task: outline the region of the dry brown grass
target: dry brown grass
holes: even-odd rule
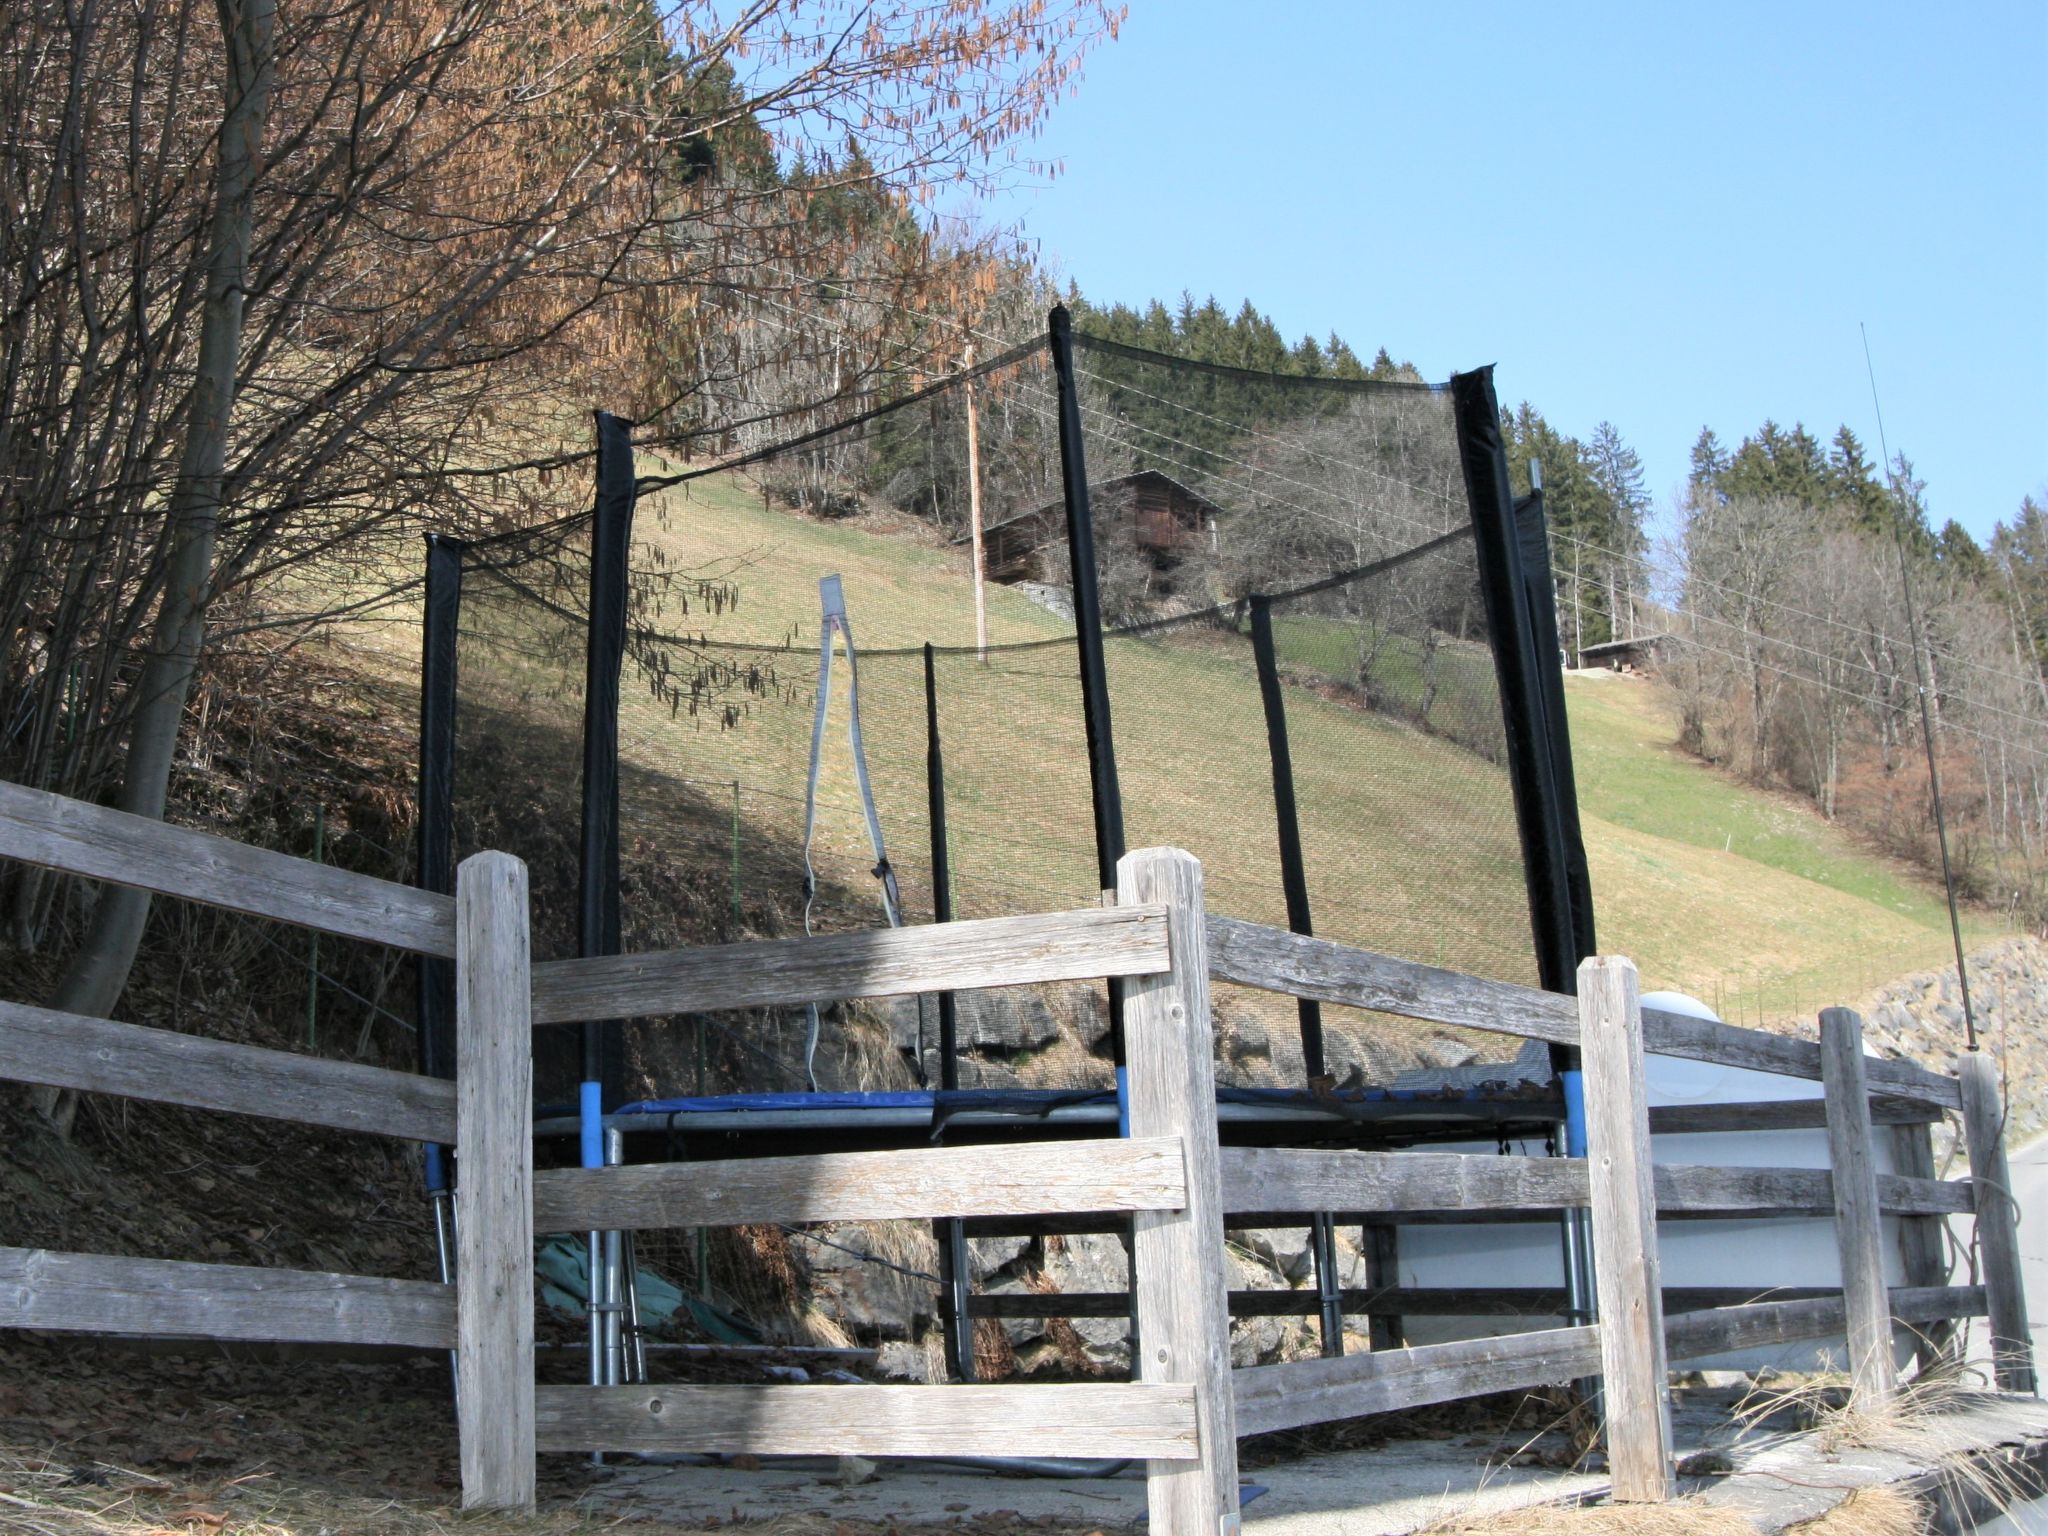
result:
[[[2015,1470],[1998,1459],[1980,1455],[1954,1420],[1987,1394],[1973,1368],[1953,1364],[1923,1373],[1902,1385],[1891,1401],[1874,1403],[1853,1393],[1845,1376],[1825,1372],[1756,1388],[1734,1409],[1735,1422],[1745,1431],[1788,1416],[1812,1434],[1819,1451],[1830,1457],[1857,1450],[1893,1455],[1927,1468],[1942,1491],[1961,1502],[2006,1511],[2036,1495]],[[1865,1525],[1826,1526],[1816,1522],[1800,1529],[1862,1531]],[[1869,1490],[1873,1520],[1880,1507],[1876,1490]],[[1917,1501],[1902,1493],[1897,1496],[1917,1509]],[[1901,1530],[1920,1530],[1919,1524],[1907,1524]],[[1868,1526],[1882,1536],[1889,1528]]]
[[[1423,1528],[1417,1536],[1756,1536],[1756,1526],[1748,1517],[1736,1511],[1685,1499],[1659,1504],[1549,1504],[1520,1508],[1443,1515]]]
[[[528,1515],[460,1511],[446,1504],[340,1493],[263,1472],[211,1481],[172,1482],[112,1463],[86,1463],[0,1445],[0,1531],[9,1536],[606,1536],[622,1526],[617,1514],[588,1514],[566,1506]],[[747,1536],[894,1536],[901,1526],[807,1514],[743,1522]],[[1102,1526],[1080,1522],[1056,1525],[1025,1521],[1010,1511],[948,1520],[948,1536],[1027,1536],[1066,1536],[1102,1536]],[[649,1536],[698,1531],[735,1522],[712,1515],[699,1525],[633,1520],[629,1529]]]
[[[1916,1536],[1927,1528],[1927,1510],[1918,1498],[1896,1487],[1874,1486],[1856,1489],[1824,1515],[1787,1527],[1787,1536],[1796,1531],[1801,1536]]]

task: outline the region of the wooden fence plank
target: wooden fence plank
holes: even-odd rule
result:
[[[551,1452],[742,1453],[761,1455],[1140,1457],[1186,1466],[1198,1454],[1194,1388],[1184,1384],[1087,1383],[1000,1385],[725,1385],[543,1386],[537,1392],[538,1449]],[[1161,1530],[1159,1510],[1154,1505],[1153,1525]]]
[[[1213,916],[1207,922],[1213,978],[1301,998],[1567,1045],[1579,1044],[1580,1022],[1569,998],[1434,967],[1238,919]],[[1643,1011],[1644,1048],[1648,1051],[1818,1081],[1821,1069],[1816,1043],[1651,1009]],[[1953,1080],[1906,1062],[1872,1062],[1867,1075],[1873,1088],[1908,1100],[1953,1108],[1959,1103]]]
[[[456,1310],[454,1289],[440,1284],[305,1271],[180,1262],[0,1247],[0,1326],[59,1331],[136,1334],[229,1341],[324,1344],[368,1344],[446,1349],[455,1341]]]
[[[1834,1295],[1682,1313],[1666,1320],[1667,1354],[1672,1361],[1692,1360],[1727,1352],[1845,1333],[1848,1321],[1843,1296]],[[1893,1320],[1910,1325],[1982,1315],[1985,1307],[1982,1287],[1894,1288],[1887,1303]]]
[[[1635,966],[1623,957],[1592,957],[1580,965],[1577,978],[1588,1123],[1588,1156],[1604,1405],[1614,1497],[1619,1502],[1661,1502],[1672,1492],[1671,1439],[1654,1188],[1643,1060],[1643,1025]]]
[[[463,1507],[532,1509],[535,1499],[533,1252],[530,977],[527,871],[521,861],[502,853],[480,853],[463,862],[457,874],[457,1159],[458,1413]]]
[[[1821,1050],[1815,1041],[1778,1035],[1656,1010],[1644,1010],[1644,1047],[1650,1052],[1776,1074],[1811,1081],[1821,1080]],[[1901,1099],[1952,1108],[1960,1104],[1955,1080],[1908,1062],[1871,1060],[1864,1070],[1869,1088]]]
[[[1577,1043],[1578,1021],[1569,998],[1396,958],[1239,919],[1211,915],[1207,923],[1211,975],[1216,979],[1289,995],[1417,1019],[1566,1044]]]
[[[1902,1218],[1899,1223],[1899,1242],[1906,1284],[1916,1287],[1938,1287],[1946,1284],[1949,1275],[1944,1224],[1936,1218],[1915,1215]],[[1902,1177],[1931,1182],[1937,1178],[1930,1127],[1923,1123],[1892,1124],[1887,1130],[1894,1169]],[[1934,1370],[1947,1358],[1956,1333],[1953,1328],[1939,1322],[1915,1335],[1915,1355],[1922,1372]],[[1879,1101],[1872,1100],[1873,1121],[1881,1119]]]
[[[544,1171],[534,1176],[535,1226],[541,1232],[650,1229],[784,1222],[902,1219],[1180,1209],[1187,1203],[1187,1179],[1179,1138],[1157,1137],[860,1152]]]
[[[1563,1316],[1566,1296],[1561,1287],[1388,1288],[1344,1288],[1338,1295],[1346,1315],[1369,1314],[1384,1309],[1396,1315],[1519,1318]],[[1124,1318],[1129,1312],[1129,1296],[1123,1292],[1007,1292],[975,1295],[973,1309],[975,1316],[1011,1318]],[[1690,1311],[1738,1307],[1757,1302],[1840,1295],[1837,1291],[1819,1288],[1753,1287],[1666,1287],[1662,1298],[1667,1317]],[[1231,1290],[1228,1303],[1232,1317],[1313,1316],[1320,1310],[1320,1299],[1312,1289]]]
[[[2032,1394],[2038,1390],[2017,1228],[2018,1211],[2011,1180],[2004,1135],[2005,1124],[1997,1068],[1982,1051],[1965,1053],[1959,1060],[1965,1138],[1978,1202],[1977,1237],[1990,1316],[1995,1379],[2003,1390]]]
[[[424,954],[446,957],[454,954],[454,903],[447,897],[15,784],[0,783],[0,857]]]
[[[1874,1408],[1892,1401],[1896,1387],[1876,1175],[1872,1151],[1860,1016],[1848,1009],[1830,1008],[1820,1013],[1820,1034],[1836,1238],[1842,1273],[1849,1363],[1855,1397]]]
[[[424,1142],[453,1143],[455,1122],[454,1084],[422,1076],[0,1001],[0,1079],[250,1115]]]
[[[546,962],[534,967],[534,1021],[543,1024],[799,1004],[827,1000],[1159,973],[1168,965],[1165,913],[1156,907],[1118,907],[948,923],[607,957]]]
[[[1547,1330],[1328,1359],[1313,1359],[1235,1371],[1239,1434],[1257,1434],[1368,1413],[1394,1411],[1486,1392],[1532,1387],[1588,1374],[1602,1364],[1597,1327]],[[1844,1307],[1838,1295],[1673,1313],[1663,1324],[1669,1360],[1691,1360],[1735,1350],[1828,1336],[1843,1331]],[[1906,1323],[1979,1314],[1984,1306],[1981,1288],[1901,1288],[1890,1295],[1892,1316]],[[1426,1299],[1430,1293],[1403,1292],[1395,1298],[1405,1307]],[[1701,1290],[1675,1290],[1671,1297],[1708,1295]],[[1561,1303],[1562,1291],[1545,1293]]]
[[[1195,1464],[1154,1459],[1147,1464],[1150,1528],[1167,1536],[1236,1536],[1240,1522],[1227,1296],[1229,1269],[1224,1245],[1213,1058],[1201,867],[1193,857],[1176,849],[1144,849],[1127,854],[1119,861],[1117,899],[1121,908],[1162,903],[1170,930],[1171,972],[1134,979],[1125,993],[1124,1035],[1128,1068],[1129,1135],[1178,1137],[1187,1159],[1188,1200],[1181,1213],[1139,1212],[1132,1222],[1137,1341],[1135,1372],[1144,1383],[1188,1385],[1194,1389],[1200,1459]]]
[[[1787,1216],[1832,1216],[1835,1211],[1834,1181],[1829,1170],[1665,1165],[1654,1170],[1659,1214],[1694,1216],[1748,1214]],[[1887,1175],[1876,1175],[1878,1209],[1885,1214],[1945,1215],[1965,1213],[1972,1209],[1972,1192],[1961,1182]]]
[[[1587,1198],[1587,1175],[1584,1160],[1429,1152],[1398,1153],[1233,1146],[1222,1150],[1220,1159],[1224,1210],[1233,1213],[1465,1210],[1547,1208],[1583,1205]]]
[[[1365,1263],[1367,1286],[1382,1293],[1399,1291],[1399,1228],[1392,1223],[1377,1221],[1361,1224],[1361,1247]],[[1368,1342],[1373,1351],[1382,1352],[1400,1348],[1406,1343],[1402,1309],[1398,1302],[1365,1303],[1364,1309],[1368,1312]]]
[[[1244,1368],[1233,1373],[1239,1434],[1252,1435],[1365,1414],[1393,1411],[1485,1393],[1560,1383],[1597,1370],[1601,1357],[1597,1328],[1578,1327]]]
[[[1650,1123],[1653,1135],[1665,1135],[1825,1128],[1824,1100],[1815,1098],[1737,1103],[1651,1106]],[[1872,1095],[1872,1123],[1903,1128],[1924,1127],[1943,1118],[1939,1109],[1922,1101],[1887,1095]]]
[[[1585,1160],[1472,1154],[1232,1147],[1221,1152],[1225,1208],[1237,1225],[1285,1225],[1288,1215],[1319,1211],[1417,1217],[1445,1211],[1478,1221],[1488,1212],[1512,1215],[1582,1206],[1590,1199]],[[1657,1212],[1687,1216],[1728,1215],[1831,1216],[1835,1209],[1828,1170],[1729,1166],[1661,1165],[1652,1170]],[[1963,1183],[1883,1175],[1878,1178],[1879,1208],[1888,1214],[1944,1215],[1970,1211],[1972,1194]]]

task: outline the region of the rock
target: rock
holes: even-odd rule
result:
[[[1283,1280],[1293,1283],[1308,1279],[1313,1271],[1313,1251],[1309,1231],[1304,1228],[1280,1228],[1276,1229],[1250,1229],[1229,1233],[1229,1237],[1265,1263]]]
[[[1273,1362],[1283,1354],[1288,1332],[1287,1320],[1274,1317],[1259,1317],[1235,1320],[1231,1328],[1230,1351],[1232,1368],[1244,1368]]]
[[[1428,1064],[1442,1068],[1455,1068],[1469,1065],[1478,1059],[1478,1052],[1473,1046],[1457,1040],[1439,1037],[1422,1042],[1416,1052]]]
[[[967,1243],[970,1273],[976,1282],[987,1282],[1029,1252],[1032,1240],[1024,1235],[981,1238],[968,1238]]]
[[[810,1273],[814,1298],[841,1326],[903,1336],[910,1334],[917,1319],[932,1315],[936,1300],[934,1288],[923,1281],[862,1257],[874,1242],[870,1231],[852,1223],[825,1228],[816,1234],[797,1232],[790,1236],[791,1249]]]
[[[922,1384],[929,1381],[929,1361],[925,1349],[904,1340],[887,1340],[880,1345],[877,1353],[876,1370],[884,1378]]]
[[[1060,1028],[1045,1000],[1036,992],[1025,988],[964,992],[956,995],[959,1038],[962,1046],[1011,1054],[1045,1049],[1060,1038]]]
[[[1044,1273],[1061,1293],[1125,1293],[1129,1286],[1129,1261],[1121,1238],[1110,1234],[1079,1234],[1048,1241]],[[1120,1359],[1126,1347],[1127,1323],[1121,1318],[1076,1318],[1071,1324],[1092,1356],[1106,1362],[1112,1355]]]

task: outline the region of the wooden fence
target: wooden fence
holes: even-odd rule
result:
[[[1617,1498],[1661,1499],[1671,1485],[1665,1362],[1786,1340],[1846,1333],[1859,1392],[1893,1391],[1893,1324],[1934,1325],[1989,1312],[2001,1386],[2034,1390],[1992,1064],[1969,1056],[1961,1080],[1863,1056],[1855,1015],[1829,1011],[1811,1042],[1642,1010],[1629,961],[1588,960],[1576,1000],[1461,975],[1203,913],[1199,865],[1176,849],[1135,852],[1121,863],[1117,905],[1088,911],[538,965],[530,961],[525,867],[502,853],[466,861],[454,900],[0,784],[0,855],[456,961],[457,1077],[449,1082],[0,1003],[0,1077],[449,1144],[459,1157],[456,1285],[0,1248],[0,1326],[262,1340],[455,1346],[465,1504],[530,1506],[536,1453],[590,1450],[1145,1458],[1155,1530],[1210,1536],[1236,1528],[1238,1435],[1600,1374]],[[536,1386],[533,1367],[534,1232],[895,1218],[1029,1217],[1132,1224],[1138,1346],[1132,1382],[953,1386]],[[535,1172],[531,1128],[532,1030],[566,1022],[1099,977],[1126,977],[1130,1128],[1127,1139],[840,1154]],[[1581,1047],[1586,1075],[1590,1154],[1584,1159],[1218,1147],[1208,987],[1211,977],[1299,997]],[[1438,1212],[1498,1220],[1584,1206],[1592,1210],[1599,1321],[1589,1326],[1230,1370],[1224,1227],[1316,1211],[1379,1224]],[[1644,1104],[1645,1050],[1821,1081],[1831,1170],[1652,1166],[1652,1129],[1730,1130],[1814,1123],[1811,1106],[1772,1104],[1652,1114]],[[1730,1293],[1664,1291],[1656,1262],[1659,1215],[1832,1215],[1844,1261],[1841,1291],[1734,1306]],[[1984,1286],[1946,1287],[1938,1222],[1975,1211]],[[1973,1169],[1969,1182],[1934,1180],[1925,1123],[1960,1110]],[[1886,1291],[1878,1246],[1880,1214],[1905,1216],[1909,1287]],[[1874,1173],[1873,1124],[1894,1137],[1904,1174]],[[1045,1297],[1045,1308],[1080,1315],[1111,1299]]]
[[[1327,1211],[1381,1223],[1448,1211],[1486,1221],[1591,1205],[1598,1325],[1242,1369],[1236,1373],[1240,1431],[1273,1429],[1600,1373],[1616,1498],[1660,1500],[1671,1486],[1666,1363],[1767,1344],[1846,1334],[1856,1391],[1877,1400],[1895,1391],[1893,1325],[1909,1326],[1930,1353],[1955,1319],[1989,1314],[1998,1384],[2011,1391],[2035,1391],[1993,1063],[1966,1055],[1961,1079],[1863,1055],[1860,1018],[1846,1009],[1823,1012],[1816,1042],[1789,1038],[1641,1008],[1630,962],[1595,958],[1581,966],[1576,999],[1483,980],[1226,918],[1208,920],[1213,977],[1299,997],[1581,1048],[1585,1072],[1589,1157],[1582,1159],[1270,1150],[1225,1152],[1225,1208],[1234,1214]],[[1657,1267],[1657,1216],[1832,1216],[1845,1280],[1841,1292],[1666,1313]],[[1693,1132],[1775,1129],[1816,1123],[1811,1104],[1722,1105],[1659,1117],[1644,1105],[1643,1055],[1648,1051],[1822,1082],[1830,1169],[1654,1166],[1649,1152],[1652,1129]],[[1984,1284],[1947,1287],[1939,1221],[1956,1213],[1976,1214]],[[1935,1179],[1926,1123],[1957,1109],[1962,1113],[1973,1176],[1957,1183]],[[1886,1290],[1879,1216],[1901,1215],[1909,1286]],[[1902,1174],[1877,1175],[1872,1159],[1873,1125],[1888,1127]],[[1460,1297],[1467,1312],[1491,1291]],[[1522,1299],[1541,1307],[1553,1299],[1540,1291]],[[1408,1304],[1427,1308],[1436,1298],[1410,1294]]]
[[[0,1327],[241,1341],[453,1348],[458,1336],[457,1297],[443,1284],[340,1274],[0,1247]],[[443,1144],[456,1140],[458,1119],[455,1084],[404,1073],[0,1001],[0,1079]],[[0,857],[437,957],[456,956],[455,904],[450,898],[0,782]]]

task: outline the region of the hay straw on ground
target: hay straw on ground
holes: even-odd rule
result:
[[[1959,1443],[1952,1417],[1985,1400],[1988,1394],[1976,1369],[1952,1361],[1941,1368],[1925,1371],[1901,1386],[1891,1401],[1874,1403],[1856,1396],[1838,1375],[1816,1375],[1784,1385],[1758,1386],[1735,1408],[1734,1419],[1744,1433],[1789,1412],[1812,1433],[1821,1453],[1831,1456],[1858,1450],[1890,1454],[1926,1467],[1945,1492],[1958,1499],[2006,1512],[2036,1495],[2020,1473],[2000,1459],[1977,1454],[1977,1447]]]
[[[1545,1505],[1443,1515],[1421,1529],[1417,1536],[1756,1536],[1756,1525],[1746,1516],[1731,1509],[1709,1506],[1687,1498],[1660,1504]]]
[[[1785,1535],[1814,1536],[1917,1536],[1927,1528],[1927,1510],[1917,1498],[1897,1487],[1873,1486],[1855,1489],[1831,1510],[1816,1518],[1787,1527]]]

